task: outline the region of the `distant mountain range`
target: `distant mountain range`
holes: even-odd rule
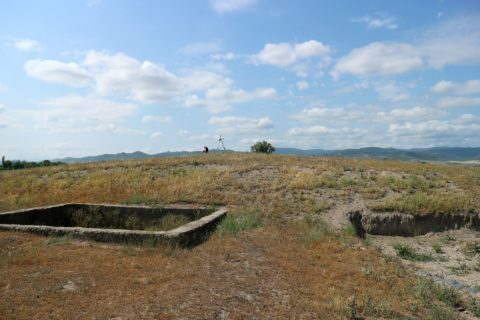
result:
[[[443,147],[425,148],[405,149],[385,148],[369,147],[367,148],[336,150],[312,149],[305,150],[294,148],[277,148],[275,153],[280,154],[284,154],[308,156],[334,156],[354,158],[391,159],[413,161],[457,161],[480,160],[480,148],[458,147]],[[81,163],[101,161],[138,159],[162,157],[167,157],[189,155],[201,153],[200,151],[188,152],[190,151],[167,152],[150,155],[139,151],[130,153],[107,154],[77,158],[70,157],[59,159],[55,159],[52,161],[59,161],[67,163]],[[216,152],[215,150],[210,152]]]
[[[336,156],[356,158],[390,159],[414,161],[457,161],[480,160],[480,148],[458,147],[443,147],[425,148],[403,149],[387,148],[367,147],[367,148],[335,150],[312,149],[308,150],[304,150],[292,148],[278,148],[276,153],[284,154],[328,156]]]

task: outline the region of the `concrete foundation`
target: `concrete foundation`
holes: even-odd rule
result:
[[[48,236],[71,236],[78,239],[106,242],[155,245],[161,243],[177,244],[183,246],[189,246],[194,245],[206,239],[216,225],[226,214],[226,208],[213,209],[209,208],[199,208],[191,209],[168,207],[127,206],[103,204],[74,203],[0,213],[0,230],[4,230],[28,232]],[[171,230],[158,230],[159,227],[173,225]],[[174,223],[161,224],[167,218]]]

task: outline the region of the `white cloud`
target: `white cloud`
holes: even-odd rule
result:
[[[426,122],[412,123],[408,122],[403,124],[390,124],[388,131],[389,135],[401,137],[414,137],[422,140],[435,139],[439,142],[443,140],[448,141],[452,141],[451,138],[459,138],[462,140],[466,138],[478,137],[480,134],[480,124],[476,123],[466,124],[458,124],[448,121],[431,120]]]
[[[220,14],[248,9],[256,5],[257,1],[258,0],[210,0],[210,4],[215,11]]]
[[[219,54],[215,54],[211,55],[211,58],[214,60],[233,60],[238,58],[240,56],[236,54],[231,52],[227,52],[229,53]]]
[[[429,67],[438,69],[448,65],[480,63],[480,17],[476,15],[461,17],[444,22],[425,32],[421,38],[414,43],[390,42],[374,42],[360,48],[353,49],[336,63],[330,74],[336,79],[343,74],[351,74],[356,76],[377,75],[393,75],[405,73],[416,69]]]
[[[207,108],[210,112],[215,113],[226,111],[231,109],[230,105],[261,99],[269,99],[276,96],[276,90],[272,88],[258,88],[250,92],[241,89],[233,90],[227,86],[225,87],[220,86],[209,89],[205,92],[205,98],[202,98],[195,94],[186,98],[185,103],[186,106],[199,106]]]
[[[395,122],[402,121],[409,121],[425,119],[431,119],[435,117],[441,117],[446,115],[446,113],[433,108],[418,106],[411,108],[396,108],[388,112],[377,112],[376,116],[379,121]]]
[[[257,88],[251,91],[235,88],[232,80],[223,74],[207,69],[195,69],[183,70],[181,74],[177,75],[169,71],[162,66],[149,61],[140,61],[122,53],[111,54],[91,50],[87,53],[82,61],[78,63],[66,63],[54,60],[29,60],[25,65],[25,69],[28,75],[38,78],[44,81],[62,83],[74,86],[87,85],[90,81],[94,86],[94,93],[99,96],[110,96],[121,97],[145,104],[163,104],[168,102],[183,103],[187,106],[197,106],[206,108],[209,112],[218,112],[230,109],[232,105],[258,99],[268,99],[276,96],[276,90],[272,88]],[[225,72],[221,65],[216,64],[208,68]]]
[[[383,28],[392,30],[398,28],[398,26],[395,22],[396,18],[392,16],[379,16],[375,17],[369,16],[362,16],[364,17],[354,18],[353,17],[352,22],[354,22],[365,23],[369,29],[378,29]]]
[[[303,80],[296,82],[296,85],[299,91],[300,90],[305,90],[309,88],[309,83],[307,81]]]
[[[340,59],[335,65],[331,73],[334,78],[338,78],[342,74],[348,73],[357,76],[361,76],[373,74],[380,75],[391,75],[404,73],[422,67],[423,63],[423,59],[419,51],[413,46],[408,44],[396,42],[375,42],[361,48],[353,49],[350,53]]]
[[[189,134],[189,131],[187,130],[179,130],[177,133],[177,135],[181,136],[185,136]]]
[[[198,69],[190,70],[181,76],[173,74],[164,68],[149,61],[141,62],[123,54],[109,55],[105,53],[91,51],[86,56],[84,64],[90,68],[94,74],[97,83],[96,90],[99,94],[106,95],[117,92],[126,92],[129,98],[144,103],[162,103],[170,101],[184,102],[186,106],[195,106],[204,107],[211,112],[217,112],[228,110],[231,105],[259,99],[271,98],[277,94],[274,88],[258,88],[250,92],[232,87],[234,81],[222,75],[208,70]]]
[[[395,102],[405,100],[409,98],[409,95],[405,88],[398,85],[394,82],[390,81],[391,82],[383,83],[377,83],[375,86],[375,90],[379,93],[380,97],[380,100]]]
[[[166,123],[171,122],[171,117],[169,116],[157,116],[147,115],[142,118],[142,122],[146,123],[155,122]]]
[[[86,56],[83,64],[90,69],[94,75],[96,82],[96,92],[102,95],[106,95],[114,93],[126,93],[129,98],[144,103],[160,103],[168,101],[178,94],[183,90],[181,80],[175,75],[171,73],[164,68],[149,61],[141,62],[133,58],[121,53],[110,55],[103,52],[89,51]]]
[[[3,93],[7,91],[7,88],[4,84],[0,83],[0,93]]]
[[[480,98],[474,97],[445,97],[441,99],[440,99],[437,105],[442,108],[446,108],[465,107],[480,106]]]
[[[313,107],[304,109],[299,113],[292,115],[291,118],[300,121],[307,123],[311,122],[326,121],[347,121],[358,120],[364,117],[365,115],[362,111],[356,110],[349,110],[342,108],[325,108]]]
[[[287,131],[287,136],[323,136],[328,135],[326,136],[333,135],[350,135],[354,134],[355,135],[360,134],[363,130],[356,128],[343,127],[341,128],[332,128],[319,125],[314,126],[298,128],[292,128]]]
[[[26,52],[31,51],[42,51],[42,47],[39,42],[36,41],[31,39],[20,39],[11,37],[7,37],[7,44],[14,47],[19,50],[22,51]]]
[[[42,102],[41,105],[46,106],[42,109],[30,110],[26,111],[27,116],[33,119],[35,129],[44,130],[51,133],[68,132],[103,132],[108,131],[120,134],[142,134],[142,131],[120,127],[116,124],[131,116],[137,108],[136,105],[128,103],[119,103],[104,99],[93,97],[86,97],[75,95],[72,95],[63,97],[51,99]]]
[[[313,58],[327,58],[331,51],[329,46],[325,45],[318,41],[314,40],[310,40],[305,42],[293,44],[287,43],[267,43],[261,51],[252,57],[252,62],[259,64],[266,64],[281,67],[285,67],[292,66],[300,62],[304,59]]]
[[[220,43],[216,42],[198,42],[196,43],[192,43],[180,48],[179,52],[186,55],[202,55],[209,54],[221,51],[222,47]]]
[[[463,95],[470,94],[480,93],[480,80],[470,80],[464,83],[458,83],[450,81],[440,81],[435,84],[431,89],[432,92],[437,93],[451,93]]]
[[[0,113],[5,111],[6,110],[6,106],[5,105],[0,103]]]
[[[152,138],[159,138],[164,136],[165,135],[161,132],[154,132],[149,136]]]
[[[26,71],[29,76],[51,83],[58,83],[75,87],[86,86],[91,80],[91,76],[86,70],[76,63],[65,63],[54,60],[28,60],[24,66]]]
[[[232,133],[249,134],[254,133],[260,131],[271,130],[273,127],[273,123],[269,117],[257,118],[239,117],[228,116],[224,117],[213,117],[209,119],[209,124],[219,126],[222,133]]]

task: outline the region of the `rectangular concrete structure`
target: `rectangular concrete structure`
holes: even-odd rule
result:
[[[227,213],[226,208],[213,209],[209,208],[187,208],[165,207],[131,206],[127,206],[104,204],[72,203],[0,213],[0,230],[28,232],[48,236],[71,236],[78,239],[104,242],[123,243],[143,245],[154,245],[162,243],[177,244],[183,246],[189,246],[197,244],[206,239],[216,225]],[[189,218],[189,222],[170,230],[160,231],[132,230],[125,228],[116,229],[110,225],[105,228],[96,228],[76,226],[72,215],[79,210],[93,210],[101,213],[100,218],[108,218],[114,216],[116,223],[120,225],[133,216],[141,227],[166,215],[177,215]]]

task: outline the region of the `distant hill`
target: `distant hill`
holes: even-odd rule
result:
[[[83,163],[103,161],[114,161],[136,159],[152,158],[161,157],[170,157],[187,155],[201,153],[200,151],[188,152],[190,151],[179,151],[171,152],[169,151],[161,153],[155,154],[149,154],[139,151],[129,153],[124,152],[115,154],[106,154],[94,156],[79,157],[79,158],[68,157],[59,159],[56,159],[56,161],[60,161],[66,163]],[[216,151],[210,151],[213,153]]]
[[[386,159],[393,159],[411,161],[457,161],[480,160],[480,148],[458,147],[446,147],[424,148],[406,149],[384,148],[371,147],[365,148],[337,150],[311,149],[283,148],[278,147],[275,153],[280,154],[284,154],[308,156],[335,156],[357,158]],[[142,159],[147,158],[181,156],[202,153],[198,151],[191,152],[187,151],[165,152],[151,155],[139,151],[129,153],[107,154],[77,158],[70,157],[59,159],[55,159],[52,161],[59,161],[67,163],[80,163],[117,160]],[[217,150],[211,150],[212,154]]]
[[[358,158],[389,159],[405,160],[410,161],[457,161],[480,160],[480,148],[458,147],[443,147],[425,148],[405,149],[385,148],[369,147],[367,148],[336,150],[332,150],[314,149],[306,150],[291,148],[277,148],[276,153],[282,154],[322,156],[336,156]]]

